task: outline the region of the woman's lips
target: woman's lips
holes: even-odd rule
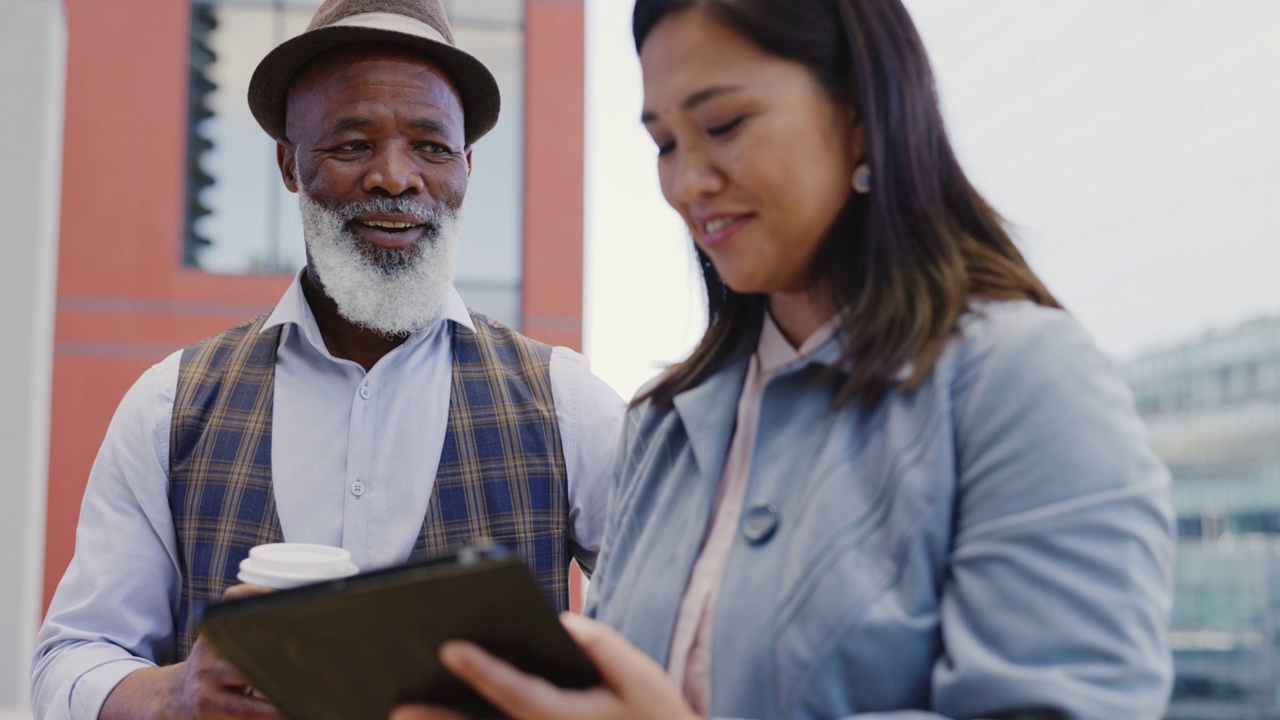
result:
[[[699,242],[704,248],[709,249],[724,243],[748,221],[755,216],[751,214],[743,214],[741,215],[721,215],[698,221],[697,225]]]

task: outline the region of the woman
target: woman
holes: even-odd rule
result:
[[[993,211],[966,180],[947,141],[925,52],[901,0],[638,0],[633,23],[644,75],[644,123],[657,145],[661,189],[693,233],[709,296],[709,329],[694,353],[640,394],[627,417],[603,551],[587,608],[600,622],[566,617],[566,624],[600,666],[607,685],[589,693],[564,692],[514,671],[470,645],[450,644],[441,653],[446,664],[514,717],[967,718],[1157,718],[1163,710],[1171,672],[1162,630],[1169,609],[1172,520],[1166,471],[1146,447],[1130,395],[1114,370],[1028,268]],[[403,708],[399,718],[448,717],[422,708]]]

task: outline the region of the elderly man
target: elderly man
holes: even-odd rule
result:
[[[567,606],[567,566],[571,556],[590,569],[598,547],[614,443],[624,404],[573,352],[536,343],[466,308],[451,283],[473,143],[498,120],[497,83],[480,62],[456,48],[438,0],[327,0],[305,33],[281,45],[261,62],[250,85],[250,106],[261,125],[278,141],[278,162],[285,186],[299,195],[308,261],[273,312],[178,352],[147,371],[122,400],[89,478],[73,558],[41,630],[33,679],[35,712],[41,718],[277,717],[269,703],[247,694],[243,679],[196,636],[200,611],[234,584],[238,563],[255,544],[285,540],[343,546],[362,570],[399,563],[416,550],[436,550],[486,536],[523,555],[553,603]]]

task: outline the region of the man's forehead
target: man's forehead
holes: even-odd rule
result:
[[[296,95],[323,92],[327,89],[344,85],[361,85],[375,75],[385,78],[396,78],[406,82],[421,83],[425,88],[442,87],[461,105],[460,95],[452,79],[440,65],[427,55],[410,48],[385,44],[361,44],[340,47],[321,53],[301,69],[291,82],[287,97],[291,103]]]
[[[285,121],[288,135],[295,141],[314,132],[329,132],[334,128],[321,128],[313,124],[323,117],[377,93],[377,89],[386,86],[408,87],[447,116],[457,112],[457,132],[462,133],[463,109],[460,95],[448,74],[435,62],[423,53],[393,45],[360,45],[342,47],[323,53],[304,66],[291,83],[287,96]],[[305,127],[294,127],[295,120],[307,123]]]

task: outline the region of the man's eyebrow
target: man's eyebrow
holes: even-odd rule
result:
[[[346,117],[338,119],[334,124],[332,132],[339,133],[346,131],[365,128],[373,124],[372,119],[359,117]],[[410,121],[409,126],[414,129],[444,134],[448,134],[448,126],[440,121],[428,118],[420,118]]]
[[[333,132],[338,133],[345,131],[364,128],[372,124],[371,120],[367,118],[353,117],[345,117],[336,121],[333,128]]]
[[[739,91],[743,88],[736,86],[727,86],[720,85],[709,87],[698,91],[688,96],[679,106],[684,110],[690,110],[711,99],[725,93]],[[651,111],[644,111],[641,117],[641,124],[647,124],[657,119],[656,114]]]
[[[410,121],[410,127],[419,130],[424,130],[444,134],[448,134],[448,128],[444,122],[427,118],[418,118]]]

